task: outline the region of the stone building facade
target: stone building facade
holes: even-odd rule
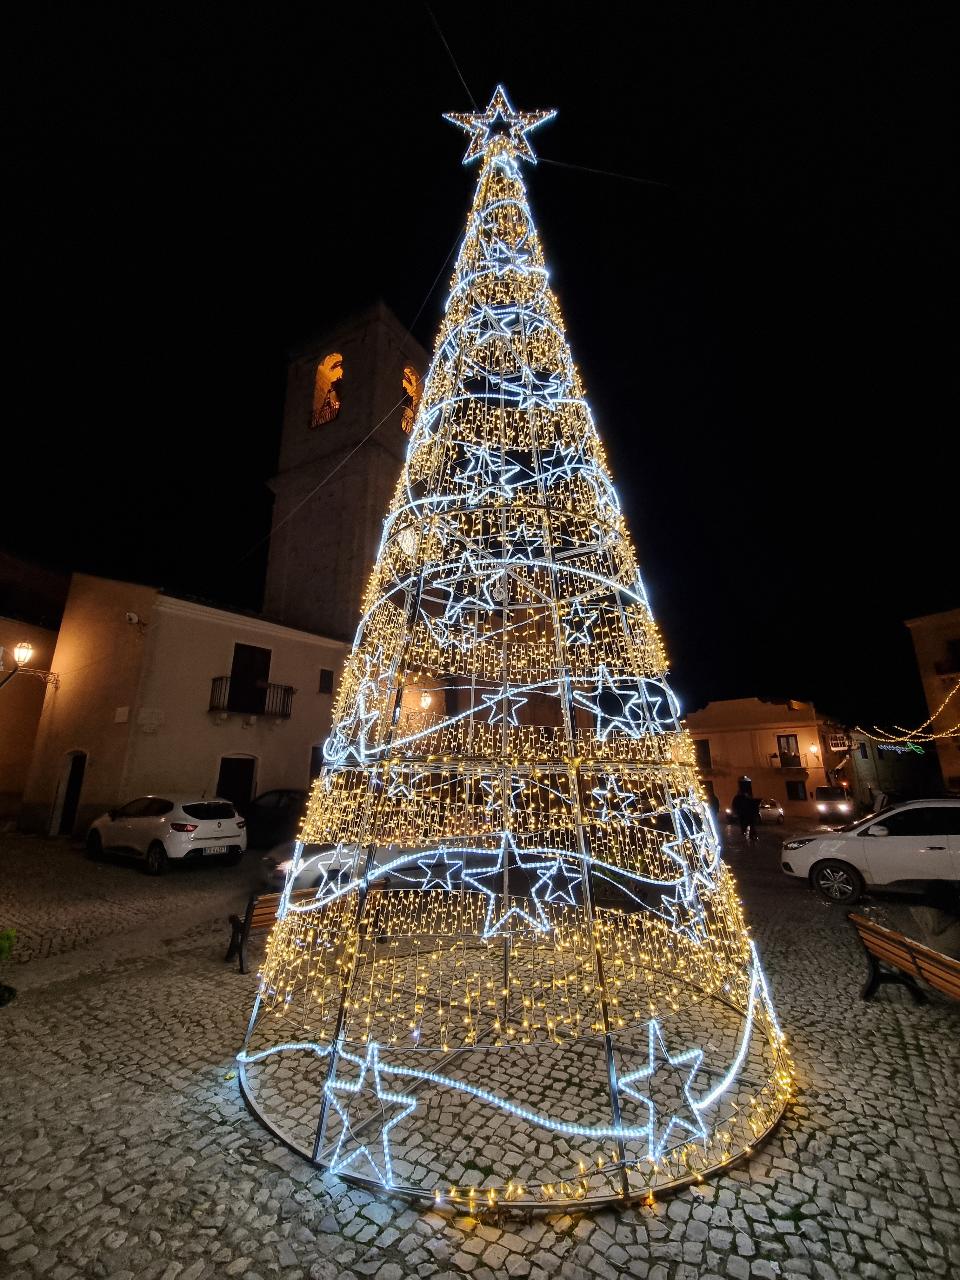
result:
[[[271,482],[275,499],[263,610],[289,625],[346,641],[352,640],[359,619],[362,594],[376,555],[384,519],[405,457],[411,419],[429,357],[382,302],[353,317],[296,353],[289,368],[278,472]]]
[[[779,801],[788,817],[817,818],[817,787],[838,785],[837,771],[847,756],[849,739],[843,727],[821,717],[811,703],[797,701],[775,702],[752,697],[712,702],[684,717],[695,743],[700,771],[709,790],[718,797],[722,809],[729,805],[743,778],[749,779],[754,797]]]

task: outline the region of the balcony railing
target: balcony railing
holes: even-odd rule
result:
[[[289,719],[292,713],[292,702],[296,691],[294,687],[269,682],[255,688],[246,683],[232,682],[230,675],[212,678],[209,710],[215,712],[237,713],[247,715],[261,715],[276,719]]]
[[[771,755],[771,763],[774,768],[785,769],[807,769],[807,758],[804,754],[785,752],[776,752]]]

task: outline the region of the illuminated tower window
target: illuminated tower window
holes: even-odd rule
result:
[[[333,420],[340,413],[341,402],[337,387],[343,376],[343,359],[339,353],[333,352],[324,357],[317,366],[315,379],[311,423],[311,428],[317,428]]]
[[[422,393],[422,381],[416,369],[408,365],[403,370],[402,386],[407,398],[402,417],[401,424],[403,430],[409,435],[412,430]]]

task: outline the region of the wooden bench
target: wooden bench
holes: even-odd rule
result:
[[[228,962],[235,956],[239,956],[239,973],[246,973],[246,948],[251,933],[272,929],[282,894],[274,892],[251,895],[243,916],[234,914],[229,917],[232,932],[224,962]],[[291,895],[290,902],[295,903],[316,897],[316,889],[295,890]]]
[[[882,983],[895,982],[906,986],[917,1004],[925,1003],[928,997],[918,983],[919,979],[955,1000],[960,1000],[960,961],[931,949],[905,935],[879,925],[856,913],[849,913],[847,917],[855,929],[865,949],[870,967],[868,977],[861,994],[864,1000],[871,1000]]]

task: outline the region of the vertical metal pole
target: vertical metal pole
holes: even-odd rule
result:
[[[328,1086],[335,1078],[337,1060],[346,1014],[346,1004],[356,974],[363,937],[362,916],[368,890],[368,877],[374,861],[376,847],[371,844],[368,848],[363,880],[358,895],[354,926],[357,936],[357,943],[349,974],[343,984],[335,1027],[330,1039],[330,1059],[321,1095],[321,1106],[312,1154],[312,1163],[319,1164],[319,1154],[322,1147],[329,1111],[329,1101]]]
[[[626,1152],[622,1134],[622,1118],[602,958],[596,933],[595,912],[590,854],[584,830],[582,784],[579,765],[571,762],[568,766],[578,848],[581,860],[581,880],[584,899],[584,910],[594,956],[595,974],[600,1006],[605,1061],[612,1122],[617,1135],[616,1144],[620,1166],[621,1192],[625,1198],[629,1193],[629,1182],[626,1170]],[[551,608],[557,666],[558,694],[562,710],[569,751],[573,753],[575,724],[570,686],[570,677],[561,640],[561,624],[558,606],[554,559],[550,529],[550,510],[539,462],[539,449],[534,435],[533,443],[534,463],[541,487],[545,547],[552,577]]]

